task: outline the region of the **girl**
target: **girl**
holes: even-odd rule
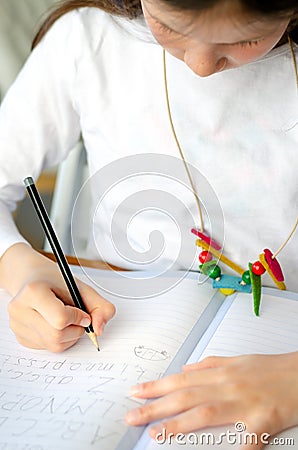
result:
[[[31,248],[18,233],[11,219],[11,211],[23,195],[22,180],[30,174],[36,177],[44,167],[57,164],[65,157],[82,134],[87,153],[91,178],[108,164],[133,155],[151,153],[158,173],[159,153],[189,161],[207,179],[218,197],[225,218],[225,247],[236,263],[246,266],[265,246],[274,249],[285,242],[297,218],[297,177],[293,167],[297,161],[297,68],[296,61],[297,1],[172,0],[112,1],[66,1],[52,13],[35,38],[33,52],[2,105],[0,120],[0,158],[1,242],[0,283],[14,296],[9,309],[12,328],[20,342],[26,346],[61,351],[74,344],[84,332],[91,319],[96,333],[101,334],[104,324],[114,315],[114,307],[81,282],[79,286],[90,315],[72,307],[56,266]],[[162,397],[149,405],[130,413],[126,421],[135,425],[171,416],[165,423],[168,432],[185,432],[205,426],[235,422],[241,418],[250,431],[273,433],[298,423],[298,353],[277,356],[247,356],[235,358],[212,358],[185,369],[182,373],[134,389],[133,393],[143,398]],[[95,217],[96,244],[100,245],[100,254],[111,263],[127,268],[162,267],[175,260],[176,266],[188,270],[192,261],[180,257],[178,237],[169,237],[168,248],[160,257],[140,261],[116,251],[122,240],[112,242],[109,231],[118,198],[103,204],[104,214]],[[126,239],[134,243],[139,253],[146,252],[148,236],[152,229],[167,230],[167,222],[156,210],[148,215],[138,217],[132,232],[128,228]],[[297,291],[297,234],[279,256],[289,289]],[[209,205],[195,178],[190,175],[193,196],[180,196],[194,216],[200,206],[196,199],[206,202],[206,209],[211,216],[214,205]],[[178,208],[177,215],[182,237],[189,232],[190,223]],[[141,190],[143,181],[132,179],[122,197]],[[215,238],[220,238],[220,219],[215,213],[211,218]],[[166,189],[167,177],[161,178],[158,190]],[[143,172],[148,168],[139,166],[136,172]],[[97,257],[94,245],[89,254]],[[96,185],[91,194],[96,198]],[[287,385],[292,385],[290,396]],[[119,220],[120,237],[122,224]]]

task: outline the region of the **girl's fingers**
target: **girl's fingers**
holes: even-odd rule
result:
[[[215,402],[196,406],[172,418],[167,419],[151,427],[149,431],[150,436],[158,442],[162,435],[166,440],[167,436],[187,435],[187,433],[196,432],[200,444],[200,430],[208,428],[207,432],[209,436],[209,444],[212,446],[228,443],[228,447],[234,444],[242,450],[261,450],[268,443],[270,438],[275,432],[269,424],[267,426],[261,422],[256,424],[250,428],[246,427],[245,419],[239,421],[240,408],[238,403],[232,402],[228,403],[224,402]],[[215,429],[213,433],[211,427],[223,426],[227,426],[227,432],[222,431],[218,434]],[[202,430],[201,434],[205,434]]]
[[[56,287],[46,282],[34,282],[29,284],[11,301],[9,306],[10,324],[19,342],[32,348],[45,348],[53,352],[60,352],[73,345],[84,333],[84,327],[88,327],[93,319],[97,317],[97,327],[98,329],[114,314],[114,308],[110,303],[104,300],[93,290],[83,289],[88,295],[91,305],[94,309],[93,313],[93,317],[85,312],[68,304],[72,301],[67,289],[60,286]]]
[[[216,369],[200,371],[194,371],[190,370],[165,377],[158,380],[148,382],[132,386],[130,393],[133,396],[140,398],[152,398],[159,397],[180,389],[198,386],[204,386],[212,383],[211,377],[214,381],[214,384],[219,384],[221,381],[220,368]]]
[[[40,345],[37,340],[28,340],[27,337],[21,337],[16,335],[17,341],[22,345],[28,348],[35,349],[43,349],[47,348],[45,344],[43,343]],[[59,345],[55,346],[51,344],[50,348],[48,348],[48,350],[54,353],[59,353],[64,351],[76,344],[77,340],[76,338],[76,340],[67,342],[65,343],[60,343]]]
[[[188,364],[184,365],[182,368],[183,371],[198,370],[209,369],[219,367],[225,365],[231,364],[234,360],[234,358],[232,357],[226,357],[210,356],[205,358],[201,361],[196,363]]]
[[[270,437],[275,435],[281,428],[281,424],[274,423],[266,416],[266,408],[260,408],[257,415],[243,410],[243,405],[236,400],[225,396],[220,386],[207,386],[173,393],[154,401],[128,413],[126,417],[127,422],[131,425],[143,425],[147,423],[154,422],[168,416],[162,423],[157,423],[150,428],[150,436],[158,441],[158,436],[162,435],[165,437],[170,435],[185,434],[196,431],[209,427],[213,427],[226,425],[239,444],[243,444],[241,450],[261,450],[265,444],[269,443]]]
[[[61,330],[72,324],[84,327],[89,326],[92,320],[93,326],[96,333],[101,334],[102,327],[115,315],[115,308],[111,303],[104,299],[93,289],[84,283],[78,280],[79,289],[83,299],[84,304],[89,314],[80,309],[73,306],[73,301],[67,289],[62,287],[43,282],[33,282],[24,287],[20,294],[16,298],[10,302],[9,309],[9,313],[12,317],[20,315],[20,307],[23,311],[36,310],[54,329]]]
[[[126,416],[126,421],[131,425],[142,425],[167,417],[177,415],[187,410],[190,410],[199,404],[201,405],[207,402],[215,402],[220,398],[222,393],[220,387],[215,386],[209,387],[204,386],[178,390],[156,400],[128,412]]]
[[[86,312],[72,306],[65,305],[63,301],[58,298],[55,293],[46,283],[33,283],[25,287],[22,293],[22,299],[18,297],[11,301],[8,308],[11,317],[19,317],[22,309],[20,320],[28,320],[28,317],[23,316],[31,316],[31,311],[39,312],[37,313],[56,330],[61,330],[72,324],[84,326],[88,326],[92,320]],[[69,294],[60,290],[60,297],[62,297],[62,293],[64,302],[69,295]]]
[[[84,334],[84,328],[79,326],[71,325],[61,330],[53,328],[37,311],[31,311],[31,313],[27,318],[26,323],[13,320],[12,318],[10,324],[12,329],[15,333],[18,341],[22,344],[32,348],[45,348],[53,352],[60,352],[76,343],[80,337]]]
[[[130,424],[137,425],[159,420],[165,418],[162,424],[153,426],[150,433],[153,438],[163,427],[168,434],[186,433],[208,427],[223,425],[229,425],[228,429],[240,433],[236,425],[239,421],[245,425],[244,432],[252,436],[252,443],[250,439],[242,448],[246,450],[260,450],[266,444],[270,437],[283,430],[297,424],[298,416],[297,410],[298,388],[297,376],[298,366],[298,351],[291,354],[271,355],[245,355],[229,358],[208,358],[180,374],[173,375],[163,379],[138,386],[132,390],[141,398],[148,398],[156,396],[160,398],[135,410],[132,414],[128,414],[127,418]],[[290,394],[288,386],[292,387]]]
[[[78,286],[83,299],[85,305],[92,319],[92,324],[95,332],[98,336],[102,333],[104,325],[114,316],[116,310],[114,305],[100,296],[92,287],[78,280]]]
[[[259,415],[252,420],[246,419],[243,415],[243,408],[239,403],[234,401],[228,402],[215,401],[209,403],[197,405],[171,418],[165,420],[161,423],[153,425],[149,431],[150,436],[156,439],[158,434],[162,432],[165,436],[171,434],[176,435],[180,433],[185,434],[192,432],[196,432],[200,434],[200,430],[208,428],[208,432],[211,433],[210,427],[226,426],[229,433],[220,436],[224,443],[228,435],[233,439],[235,443],[239,444],[242,450],[259,450],[263,448],[278,431],[266,417],[266,410],[263,416]],[[239,417],[244,418],[239,421]],[[216,439],[216,434],[213,438]]]
[[[153,438],[164,429],[166,434],[172,433],[176,436],[179,432],[184,434],[208,427],[214,427],[231,423],[235,423],[235,418],[237,407],[234,403],[222,403],[217,401],[212,403],[198,405],[172,418],[167,419],[162,422],[151,427],[149,431],[150,436]]]

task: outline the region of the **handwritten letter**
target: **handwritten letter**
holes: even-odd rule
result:
[[[174,288],[157,297],[141,300],[110,298],[116,304],[117,312],[116,317],[106,327],[103,337],[99,339],[101,351],[96,351],[86,335],[74,347],[61,354],[52,354],[46,351],[30,350],[19,345],[9,328],[6,307],[10,297],[3,291],[0,292],[0,450],[89,450],[93,449],[112,450],[117,444],[127,429],[123,419],[126,411],[136,406],[137,401],[129,396],[129,387],[134,384],[161,377],[177,352],[213,294],[209,286],[201,286],[199,292],[194,279],[185,279]]]

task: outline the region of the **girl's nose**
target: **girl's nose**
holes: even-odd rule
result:
[[[227,58],[225,56],[219,55],[211,48],[201,48],[199,49],[195,48],[191,50],[184,53],[184,61],[191,70],[198,75],[202,77],[206,77],[223,70],[226,66],[227,62]]]

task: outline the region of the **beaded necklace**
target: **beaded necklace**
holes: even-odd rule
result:
[[[210,238],[204,230],[204,226],[203,215],[200,201],[196,192],[195,186],[175,130],[170,107],[167,77],[166,54],[165,49],[163,49],[163,61],[164,83],[167,111],[172,133],[187,174],[188,179],[196,202],[200,223],[200,229],[194,228],[190,231],[197,236],[196,245],[202,249],[199,255],[199,270],[212,279],[212,286],[219,289],[224,295],[229,295],[237,291],[252,293],[253,299],[254,312],[258,317],[260,308],[262,287],[261,277],[266,271],[279,289],[285,290],[284,276],[280,265],[276,257],[281,252],[295,232],[298,226],[298,215],[294,225],[285,241],[281,245],[274,253],[267,248],[259,255],[259,259],[252,263],[248,262],[248,269],[243,268],[224,255],[221,250],[221,246],[214,240]],[[298,88],[298,72],[296,59],[292,41],[289,35],[288,39],[296,80],[297,90]],[[222,262],[240,275],[240,277],[222,274],[218,261]]]

